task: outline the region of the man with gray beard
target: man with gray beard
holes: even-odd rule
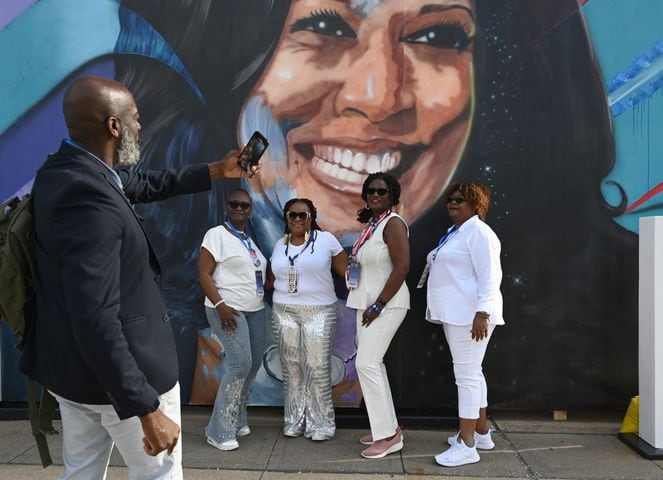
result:
[[[37,174],[33,190],[36,249],[36,312],[29,315],[20,367],[24,373],[38,381],[54,395],[59,404],[63,428],[64,479],[105,478],[111,449],[115,443],[129,468],[129,477],[145,479],[182,479],[178,369],[174,339],[162,294],[160,266],[139,216],[135,212],[131,204],[156,201],[178,195],[209,190],[213,179],[244,175],[237,163],[238,150],[230,152],[223,160],[171,170],[139,172],[114,167],[135,165],[139,159],[140,120],[133,96],[120,82],[96,77],[82,77],[71,84],[64,97],[63,111],[70,138],[63,141],[58,152],[49,156]]]

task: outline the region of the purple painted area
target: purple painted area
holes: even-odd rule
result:
[[[64,92],[73,79],[85,75],[93,75],[110,78],[114,78],[115,72],[112,60],[103,60],[94,63],[77,72],[64,82],[47,97],[40,102],[0,136],[0,199],[4,200],[13,196],[18,192],[30,188],[31,182],[36,171],[46,158],[47,154],[57,150],[62,139],[68,136],[61,109]]]
[[[37,2],[37,0],[2,0],[2,8],[0,8],[0,29],[2,29],[10,23],[27,9]]]

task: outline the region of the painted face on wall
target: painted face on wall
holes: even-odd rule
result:
[[[402,186],[400,212],[410,223],[432,205],[446,186],[463,152],[469,129],[473,104],[473,40],[475,33],[473,0],[294,0],[274,55],[244,108],[240,125],[240,139],[246,141],[254,130],[261,130],[271,142],[260,174],[251,185],[253,190],[266,194],[263,205],[271,205],[274,211],[293,196],[312,198],[319,207],[319,222],[323,228],[338,234],[357,231],[360,226],[355,220],[357,210],[365,206],[361,198],[361,186],[368,173],[382,171],[397,176]]]

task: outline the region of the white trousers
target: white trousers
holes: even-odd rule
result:
[[[77,480],[106,479],[106,472],[113,446],[116,445],[129,470],[128,479],[133,480],[154,480],[158,479],[179,480],[183,479],[182,466],[182,439],[181,434],[173,453],[162,452],[154,457],[147,454],[143,448],[143,432],[139,418],[135,416],[124,420],[120,420],[112,405],[99,405],[83,404],[71,401],[54,394],[59,404],[62,421],[64,474],[59,479],[64,480]],[[180,396],[179,382],[171,390],[159,396],[160,408],[165,415],[181,427]]]
[[[487,387],[482,368],[482,364],[488,344],[496,325],[488,324],[488,335],[482,340],[478,342],[471,338],[471,325],[460,326],[443,323],[444,332],[452,357],[455,379],[458,391],[458,409],[459,417],[463,419],[478,419],[480,408],[487,408]]]
[[[356,316],[357,342],[357,354],[355,364],[369,420],[374,441],[390,437],[394,434],[398,425],[387,374],[383,358],[396,332],[406,316],[407,308],[385,308],[383,312],[367,327],[362,326],[362,318],[364,310],[359,309]]]

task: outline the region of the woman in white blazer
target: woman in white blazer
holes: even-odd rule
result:
[[[455,377],[458,390],[459,434],[448,438],[450,448],[434,458],[441,466],[457,466],[480,461],[477,449],[494,449],[487,418],[487,386],[482,370],[482,361],[495,326],[504,324],[502,313],[503,303],[500,288],[502,273],[500,262],[500,242],[495,233],[484,221],[490,202],[490,190],[481,184],[468,182],[454,185],[449,189],[446,198],[448,212],[453,224],[441,238],[436,248],[428,254],[426,270],[419,283],[423,284],[427,274],[427,321],[442,324],[452,357]]]

